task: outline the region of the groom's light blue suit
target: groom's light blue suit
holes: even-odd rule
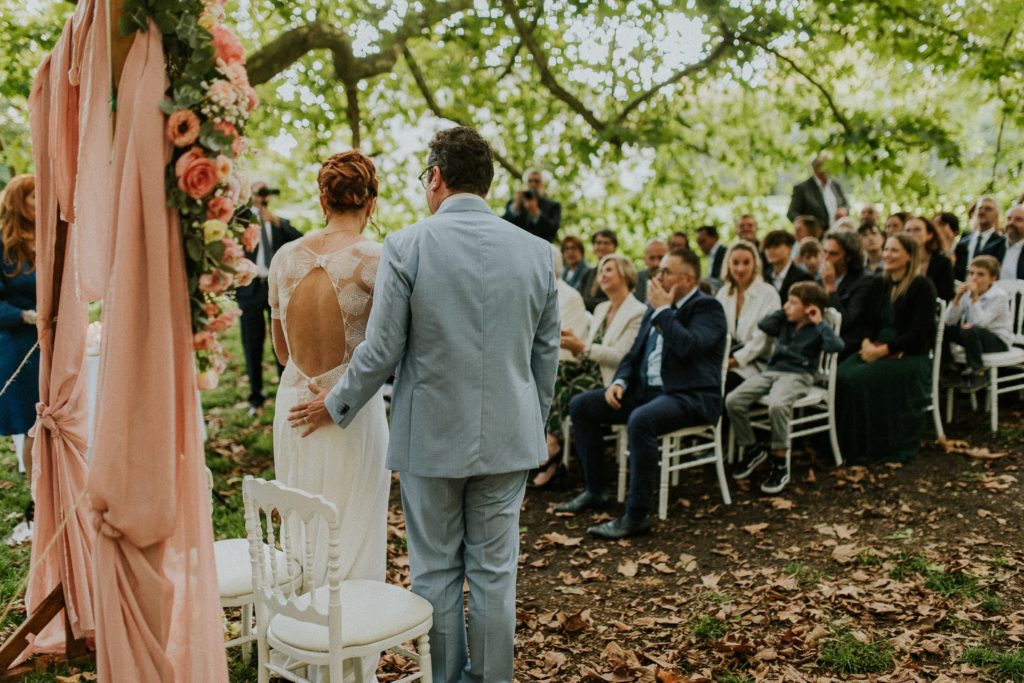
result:
[[[328,395],[325,403],[334,420],[344,428],[394,371],[396,376],[387,467],[400,472],[414,591],[434,605],[434,627],[430,633],[435,683],[510,683],[512,677],[519,514],[528,470],[538,466],[546,456],[545,424],[553,393],[559,347],[557,293],[549,244],[496,216],[481,197],[463,194],[449,197],[433,216],[385,238],[365,340],[355,349],[347,371]],[[470,585],[468,643],[463,603],[463,579]]]

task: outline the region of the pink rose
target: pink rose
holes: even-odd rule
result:
[[[242,243],[246,251],[251,252],[255,251],[261,239],[261,229],[259,225],[251,224],[244,230],[242,237]]]
[[[229,30],[221,26],[217,26],[212,31],[212,42],[215,52],[215,58],[222,61],[226,64],[241,63],[245,63],[244,51],[236,36]]]
[[[213,125],[214,129],[232,138],[238,137],[239,133],[235,126],[229,122],[222,119],[216,121]]]
[[[233,169],[233,164],[231,159],[224,155],[218,155],[216,159],[218,178],[221,182],[226,181]]]
[[[259,104],[259,96],[255,89],[250,86],[247,86],[244,91],[247,98],[247,109],[250,111],[254,110]]]
[[[176,147],[185,147],[194,143],[199,136],[200,124],[198,117],[190,110],[182,109],[174,112],[169,116],[166,126],[166,136]]]
[[[230,237],[226,237],[221,240],[225,247],[224,256],[224,261],[233,268],[240,261],[245,259],[244,252],[241,246],[236,240]]]
[[[201,153],[189,161],[178,175],[178,188],[190,197],[197,200],[210,194],[218,184],[216,163]],[[176,167],[177,172],[181,166],[180,160]],[[191,150],[186,156],[192,155]]]
[[[220,312],[220,308],[217,303],[208,301],[203,304],[203,311],[207,318],[211,319],[217,316]]]
[[[234,278],[235,284],[239,287],[243,287],[249,284],[258,274],[258,269],[255,263],[247,259],[243,259],[234,266],[236,271]]]
[[[175,164],[175,172],[177,177],[180,178],[184,173],[189,164],[198,159],[201,159],[205,157],[204,151],[199,146],[194,146],[178,159]]]
[[[232,141],[232,150],[236,157],[243,155],[248,148],[249,142],[247,138],[239,136]]]
[[[199,290],[208,294],[222,294],[232,283],[233,279],[231,274],[222,271],[216,270],[209,273],[202,274],[199,279]]]
[[[211,331],[217,333],[221,333],[229,330],[240,314],[240,309],[234,309],[223,314],[210,322],[206,327]]]
[[[234,204],[231,199],[225,196],[215,196],[208,201],[206,209],[206,215],[208,219],[214,219],[222,221],[226,223],[230,222],[232,216],[235,208]]]
[[[236,89],[243,90],[250,85],[245,67],[240,63],[234,63],[230,64],[223,64],[217,70],[226,77]]]
[[[193,348],[197,351],[202,351],[211,350],[217,342],[213,333],[213,332],[206,330],[194,333],[193,342]]]
[[[197,375],[198,388],[201,390],[209,390],[214,389],[217,387],[219,380],[219,374],[216,370],[211,368]]]

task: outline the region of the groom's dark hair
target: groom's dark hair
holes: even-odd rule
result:
[[[460,126],[440,131],[435,134],[429,145],[428,166],[438,166],[445,183],[450,190],[469,192],[483,196],[487,194],[494,176],[494,167],[493,154],[489,145],[474,128]]]

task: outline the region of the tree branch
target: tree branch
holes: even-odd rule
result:
[[[405,61],[428,107],[437,117],[451,121],[459,125],[470,126],[471,122],[467,122],[464,118],[442,109],[436,99],[408,46],[403,46],[402,53]],[[492,148],[495,160],[515,178],[521,178],[523,174],[522,170],[501,154]]]

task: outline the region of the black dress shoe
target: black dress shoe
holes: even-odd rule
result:
[[[609,493],[594,493],[586,490],[567,502],[556,505],[553,509],[557,512],[570,512],[575,513],[590,509],[594,509],[606,506],[614,501],[613,496]]]
[[[618,518],[589,528],[586,533],[601,538],[614,540],[636,536],[648,533],[651,528],[651,515],[635,516],[627,513]]]

